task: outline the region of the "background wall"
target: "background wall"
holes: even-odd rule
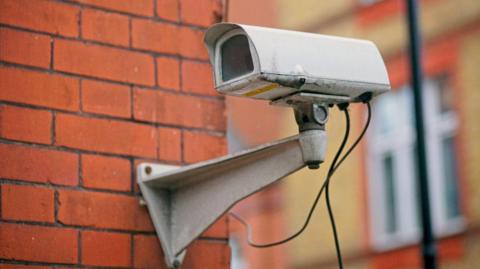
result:
[[[204,29],[212,23],[221,20],[222,6],[219,0],[86,0],[70,1],[48,0],[0,0],[0,264],[0,268],[78,268],[87,267],[164,268],[163,256],[146,208],[139,205],[139,194],[135,179],[135,166],[142,161],[167,163],[180,165],[214,157],[226,153],[224,100],[213,91],[207,55],[202,42]],[[184,268],[229,268],[228,222],[224,217],[189,248]]]
[[[450,93],[446,98],[458,120],[451,157],[456,160],[456,172],[454,179],[459,189],[451,191],[458,193],[461,215],[453,230],[437,232],[441,268],[477,268],[479,263],[480,236],[479,207],[480,188],[478,159],[480,155],[479,132],[479,102],[480,2],[475,0],[419,0],[424,48],[424,70],[426,79],[434,80],[443,75],[447,77],[446,87]],[[376,43],[386,63],[392,87],[391,95],[399,93],[409,82],[408,62],[404,0],[343,0],[329,1],[307,0],[277,0],[263,1],[262,9],[252,0],[231,0],[229,21],[260,25],[315,33],[367,39]],[[382,231],[373,225],[375,213],[386,218],[388,214],[376,209],[371,197],[379,197],[386,194],[385,189],[372,189],[372,163],[369,157],[370,146],[379,141],[372,138],[375,123],[380,121],[374,118],[370,130],[361,144],[338,170],[332,180],[331,195],[345,266],[349,268],[379,268],[386,269],[421,268],[417,234],[411,238],[390,236],[391,246],[383,248],[378,247],[374,241]],[[253,197],[251,202],[242,203],[235,209],[251,223],[256,242],[269,242],[284,238],[299,228],[322,182],[323,178],[344,133],[344,117],[333,108],[327,127],[329,142],[326,163],[317,171],[301,171],[293,174],[279,184]],[[234,269],[271,268],[338,268],[336,259],[333,238],[323,197],[309,226],[300,237],[280,247],[264,250],[246,246],[244,229],[231,219],[231,235],[237,237],[241,247],[239,259],[244,261]],[[260,111],[249,104],[242,104],[235,108],[243,113],[243,118],[229,117],[228,131],[235,134],[235,141],[254,141],[248,137],[259,135],[263,139],[268,134],[270,140],[298,132],[291,111],[267,111],[265,103],[261,103],[260,121],[270,117],[276,119],[276,129],[262,123],[253,130],[242,125],[242,121],[249,120],[248,111]],[[350,109],[352,118],[352,137],[359,133],[367,113],[362,105],[351,105]],[[446,186],[441,192],[438,174],[444,173],[441,166],[431,164],[433,172],[430,179],[437,180],[430,183],[433,194],[445,193]],[[408,194],[397,186],[397,205],[411,203],[415,199],[404,199]],[[405,219],[415,214],[414,210],[406,210],[396,214],[399,219]],[[448,199],[436,199],[431,205],[435,208],[442,207]],[[395,110],[394,114],[400,117],[409,113],[407,109]],[[398,181],[405,182],[407,177],[398,177]],[[258,9],[265,12],[258,16]]]

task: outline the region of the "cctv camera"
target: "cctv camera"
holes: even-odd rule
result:
[[[210,62],[213,68],[215,87],[217,91],[223,94],[269,100],[274,104],[281,105],[295,105],[295,103],[317,103],[330,104],[360,101],[360,96],[367,92],[374,96],[389,90],[390,85],[386,69],[379,51],[372,42],[362,40],[283,30],[227,23],[220,23],[209,28],[205,35],[204,41],[208,49]]]

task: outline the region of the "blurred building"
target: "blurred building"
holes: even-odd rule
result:
[[[376,43],[386,61],[393,90],[373,101],[373,120],[366,138],[332,178],[331,195],[345,263],[348,268],[421,268],[421,259],[418,244],[421,233],[417,199],[412,93],[409,84],[407,37],[404,0],[348,0],[328,1],[306,0],[276,0],[262,1],[262,7],[255,1],[230,0],[229,21],[340,36],[368,39]],[[477,164],[480,160],[480,120],[476,119],[480,112],[480,0],[426,0],[419,3],[424,45],[424,64],[425,82],[424,93],[431,200],[435,233],[438,239],[439,259],[442,268],[476,268],[480,262],[480,169]],[[252,223],[255,241],[266,242],[283,238],[297,230],[303,222],[344,132],[344,119],[337,109],[333,109],[327,128],[329,139],[327,161],[319,171],[300,171],[273,187],[234,208],[235,212],[242,214]],[[300,238],[281,247],[265,250],[257,250],[246,245],[244,229],[231,219],[233,256],[234,268],[337,268],[333,238],[323,198],[310,225]],[[296,125],[289,110],[270,108],[266,104],[228,99],[229,118],[228,131],[231,151],[240,148],[296,133]],[[353,137],[361,131],[366,115],[363,105],[352,105]],[[256,111],[254,118],[248,111]]]

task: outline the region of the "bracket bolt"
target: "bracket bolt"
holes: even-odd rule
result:
[[[313,116],[316,122],[320,124],[324,124],[327,122],[328,118],[328,113],[327,109],[323,106],[315,104],[313,104]]]
[[[152,170],[151,166],[146,166],[145,169],[145,173],[148,175],[150,175],[152,171]]]

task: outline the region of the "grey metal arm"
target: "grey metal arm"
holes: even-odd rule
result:
[[[200,235],[237,202],[257,192],[290,174],[308,165],[315,168],[324,160],[326,148],[326,136],[325,131],[316,129],[302,132],[298,135],[241,152],[223,157],[179,168],[174,166],[144,163],[138,166],[138,182],[149,211],[163,250],[167,264],[171,268],[179,268],[184,257],[187,246]]]

